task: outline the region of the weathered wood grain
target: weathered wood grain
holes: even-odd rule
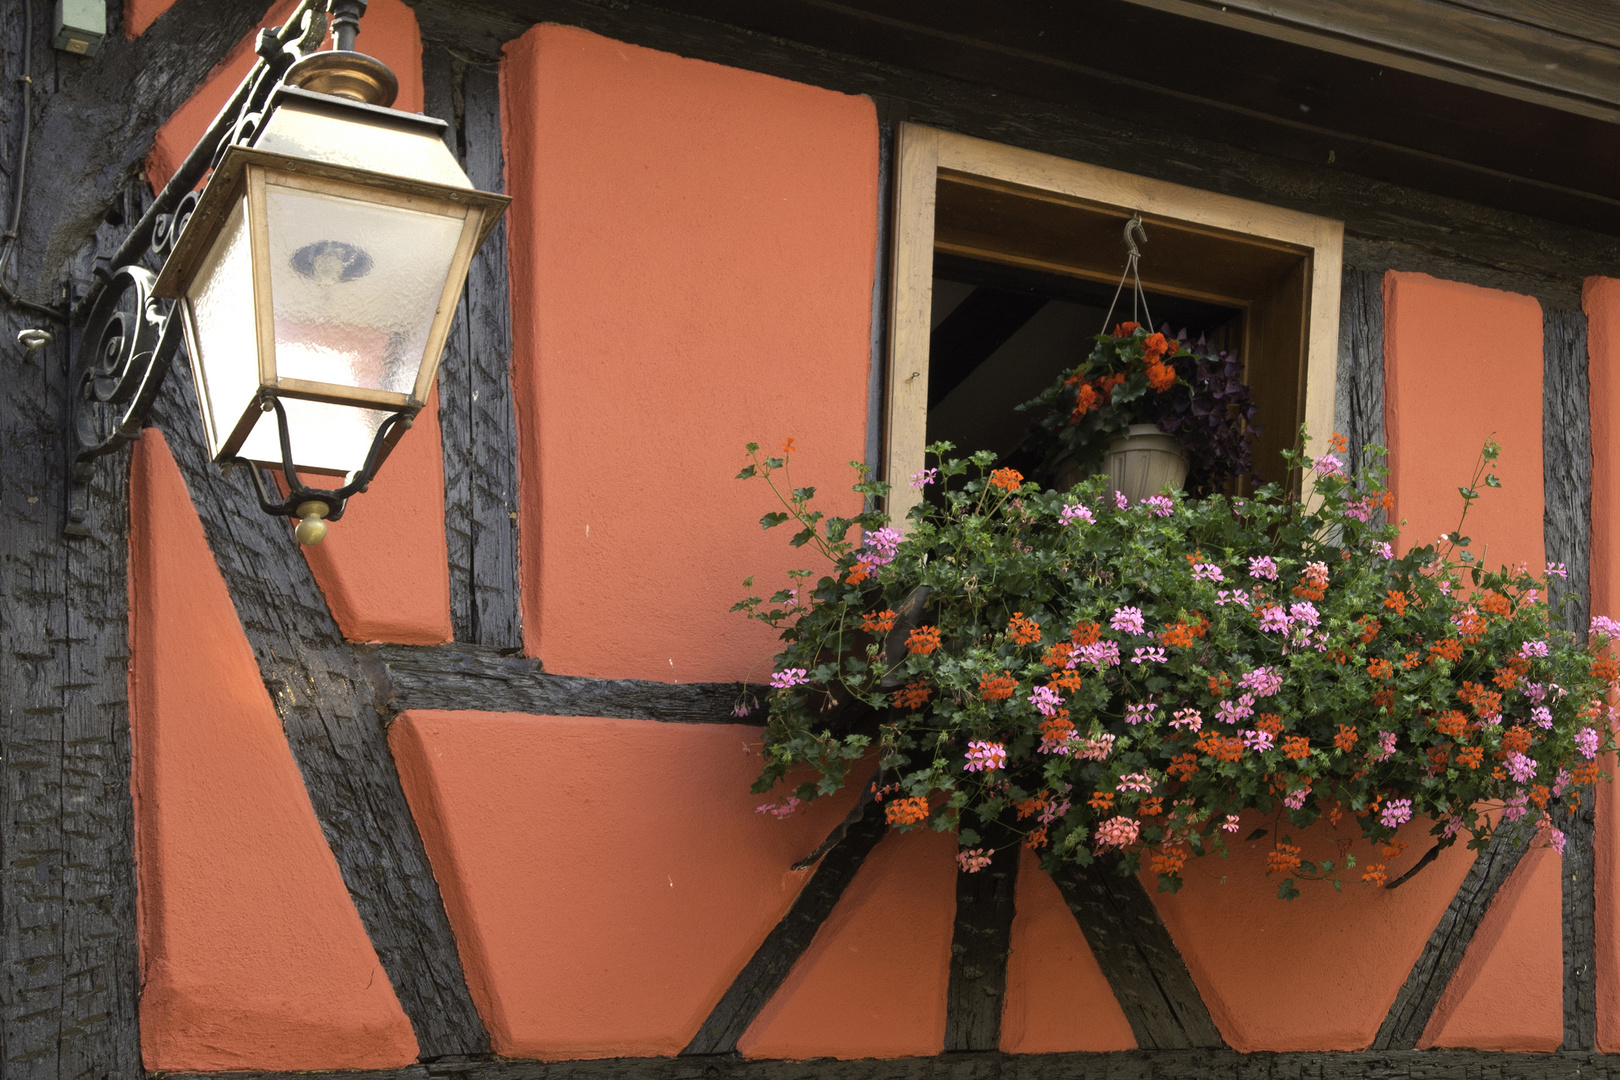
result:
[[[975,873],[958,872],[956,876],[956,906],[947,997],[945,1048],[947,1052],[999,1050],[1020,855],[1020,838],[1005,829],[985,829],[985,843],[995,847],[991,865]]]
[[[1565,849],[1561,858],[1564,1034],[1562,1048],[1571,1051],[1590,1051],[1595,1049],[1597,1014],[1595,932],[1596,901],[1595,886],[1595,807],[1591,798],[1586,798],[1585,804],[1565,814],[1561,823],[1566,835]]]
[[[1527,832],[1509,827],[1499,830],[1477,857],[1425,945],[1390,1008],[1372,1044],[1372,1050],[1409,1050],[1415,1047],[1501,885],[1507,880],[1522,859],[1528,840]]]
[[[76,336],[58,327],[52,345],[26,353],[16,343],[16,333],[33,322],[0,308],[0,351],[7,373],[0,396],[0,673],[0,1073],[14,1080],[94,1080],[141,1076],[137,1018],[138,972],[128,704],[128,457],[101,462],[93,479],[88,536],[70,540],[60,534],[65,512],[67,369]],[[9,88],[23,31],[15,5],[0,13],[0,49]],[[95,256],[116,247],[116,238],[105,228],[75,261],[74,288],[86,287]],[[40,4],[34,5],[36,56],[45,38]],[[0,171],[0,205],[9,206],[10,170]],[[11,118],[15,100],[0,102],[0,118]]]
[[[435,1064],[385,1072],[312,1073],[280,1074],[247,1072],[216,1075],[237,1080],[589,1080],[1501,1080],[1613,1080],[1620,1077],[1620,1056],[1582,1052],[1526,1053],[1433,1050],[1429,1051],[1239,1053],[1226,1048],[1020,1055],[987,1052],[893,1059],[750,1061],[735,1057],[624,1058],[558,1062],[512,1060]],[[168,1080],[199,1080],[207,1074],[169,1074]]]
[[[130,41],[122,31],[122,4],[108,4],[109,29],[100,52],[94,58],[80,58],[49,48],[48,26],[54,4],[36,0],[32,6],[44,37],[36,41],[34,84],[38,105],[29,166],[30,195],[35,199],[20,231],[20,291],[34,300],[49,296],[65,263],[91,235],[126,182],[136,179],[159,127],[266,14],[271,0],[178,0],[139,37]]]
[[[1545,507],[1544,516],[1545,553],[1549,562],[1564,564],[1568,577],[1547,576],[1556,624],[1584,637],[1589,607],[1592,462],[1586,316],[1579,310],[1546,309],[1544,313],[1544,369],[1543,434]]]
[[[420,709],[494,711],[563,716],[591,716],[693,723],[749,723],[749,718],[735,714],[740,703],[754,700],[740,683],[671,684],[633,679],[612,680],[546,674],[538,661],[485,648],[458,644],[443,646],[408,646],[386,645],[368,647],[386,673],[391,690],[391,710]]]
[[[1348,266],[1343,270],[1340,325],[1340,343],[1335,396],[1335,429],[1346,437],[1349,447],[1347,463],[1353,472],[1366,464],[1363,449],[1367,444],[1386,445],[1384,386],[1384,314],[1381,272]]]
[[[240,466],[229,474],[208,462],[188,367],[175,366],[155,414],[186,479],[196,509],[302,773],[311,801],[358,911],[403,1008],[411,1020],[424,1058],[486,1052],[489,1044],[465,983],[454,938],[386,742],[383,714],[359,656],[343,639],[285,521],[262,513]]]
[[[450,567],[452,623],[456,640],[513,651],[523,646],[518,572],[517,437],[510,374],[511,338],[505,219],[473,260],[438,375],[439,410],[445,467],[446,533]],[[424,45],[423,66],[426,112],[448,122],[451,145],[476,188],[497,192],[504,191],[504,164],[501,143],[499,81],[495,62],[475,59],[428,40]]]
[[[739,973],[684,1051],[683,1055],[734,1055],[737,1042],[771,999],[806,950],[873,848],[887,832],[882,802],[863,800],[842,836],[822,858],[791,907]]]
[[[1066,866],[1053,877],[1075,917],[1141,1048],[1156,1050],[1221,1047],[1225,1044],[1150,897],[1135,876],[1118,876],[1113,867],[1100,862],[1088,867]]]

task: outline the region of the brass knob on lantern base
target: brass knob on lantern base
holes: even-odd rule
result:
[[[331,510],[326,503],[314,499],[300,504],[295,510],[301,519],[295,530],[295,536],[300,545],[311,546],[320,543],[325,537],[328,527],[324,520]]]

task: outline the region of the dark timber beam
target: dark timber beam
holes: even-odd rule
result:
[[[209,542],[286,733],[316,813],[358,911],[426,1059],[488,1052],[487,1036],[467,990],[455,942],[432,871],[407,804],[386,739],[385,717],[358,653],[344,641],[286,521],[264,515],[240,466],[230,475],[208,461],[188,366],[176,363],[155,413],[188,485]]]
[[[1348,444],[1348,465],[1353,472],[1365,466],[1363,448],[1368,444],[1385,445],[1384,358],[1384,306],[1382,292],[1383,273],[1345,265],[1343,272],[1341,297],[1340,338],[1335,395],[1335,430],[1345,436]]]
[[[1582,278],[1591,274],[1620,275],[1620,238],[1587,228],[1611,217],[1620,232],[1620,203],[1600,194],[1557,191],[1540,181],[1434,154],[1385,145],[1374,136],[1302,128],[1298,108],[1287,122],[1247,106],[1229,106],[1163,84],[1126,85],[1111,75],[1077,71],[1073,61],[936,30],[912,7],[913,21],[877,16],[856,4],[784,0],[768,5],[718,0],[599,1],[595,0],[411,0],[426,39],[488,56],[538,22],[560,22],[646,47],[884,100],[879,105],[912,121],[1171,182],[1340,219],[1346,223],[1346,262],[1372,269],[1409,269],[1532,295],[1557,307],[1578,307]],[[1098,1],[1064,9],[1070,33],[1081,34],[1091,13],[1141,7]],[[1036,20],[1023,5],[1007,11]]]
[[[1546,559],[1565,565],[1568,578],[1548,577],[1554,621],[1568,630],[1584,636],[1588,624],[1592,467],[1591,428],[1586,317],[1580,310],[1544,310],[1544,368],[1543,435],[1545,508],[1544,519]]]
[[[34,0],[33,8],[38,28],[34,50],[36,111],[28,174],[29,191],[19,243],[21,292],[33,300],[49,301],[62,267],[98,225],[125,183],[137,176],[159,128],[233,48],[246,38],[269,10],[271,0],[179,0],[138,38],[126,40],[122,26],[122,4],[109,4],[109,31],[96,57],[80,58],[49,48],[48,25],[54,5],[47,0]]]
[[[1067,864],[1053,877],[1075,917],[1141,1048],[1158,1050],[1222,1047],[1224,1042],[1150,896],[1135,876],[1119,876],[1112,865],[1099,861],[1086,868]]]
[[[437,387],[444,459],[447,546],[450,568],[452,626],[457,641],[508,650],[521,649],[522,637],[518,575],[517,438],[510,374],[511,341],[505,218],[474,258],[439,370]],[[450,143],[476,188],[498,192],[504,190],[499,77],[496,61],[454,53],[440,43],[426,42],[422,53],[426,112],[448,122]]]
[[[0,1076],[13,1080],[135,1080],[142,1076],[137,1013],[139,982],[128,706],[128,457],[121,454],[102,463],[92,479],[88,536],[64,540],[67,370],[74,336],[58,328],[53,343],[29,353],[16,346],[16,333],[33,323],[0,306],[0,502],[0,760]],[[0,57],[6,61],[0,119],[14,118],[13,67],[21,35],[16,4],[0,9]],[[88,287],[93,256],[111,254],[122,237],[104,228],[76,260],[75,288]],[[13,173],[0,169],[0,205],[10,206],[6,186]]]
[[[1586,4],[1577,20],[1557,18],[1559,6],[1538,0],[1474,0],[1355,0],[1351,3],[1324,4],[1317,0],[1128,0],[1133,3],[1523,100],[1610,122],[1620,121],[1620,13],[1611,4]]]
[[[847,830],[823,856],[787,914],[767,936],[682,1053],[686,1056],[735,1054],[737,1042],[780,987],[828,917],[873,848],[887,832],[882,803],[864,799],[851,814]]]
[[[506,1060],[421,1066],[384,1072],[211,1074],[223,1080],[594,1080],[1172,1080],[1472,1080],[1507,1076],[1519,1080],[1618,1080],[1620,1059],[1590,1052],[1529,1053],[1441,1051],[1239,1053],[1225,1049],[1196,1050],[1010,1055],[991,1052],[894,1059],[751,1061],[735,1058],[631,1058],[549,1062]],[[201,1080],[210,1074],[168,1074],[167,1080]]]
[[[985,843],[996,847],[990,866],[974,873],[956,873],[956,906],[947,997],[945,1051],[995,1051],[999,1048],[1021,849],[1020,838],[1003,829],[986,828]]]
[[[1582,805],[1565,814],[1560,823],[1566,834],[1566,846],[1561,860],[1562,908],[1564,1051],[1590,1051],[1595,1049],[1597,1014],[1595,932],[1595,807],[1590,795]]]
[[[1501,829],[1478,855],[1413,966],[1372,1043],[1372,1050],[1413,1050],[1463,958],[1481,922],[1499,890],[1518,865],[1527,847],[1527,830]]]
[[[735,683],[672,684],[634,679],[611,680],[546,674],[539,661],[484,648],[457,644],[444,646],[409,646],[383,645],[367,648],[386,675],[392,698],[386,703],[392,712],[414,709],[498,711],[561,716],[589,716],[695,723],[748,723],[734,711],[745,698],[745,687]]]

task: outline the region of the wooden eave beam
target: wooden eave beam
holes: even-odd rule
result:
[[[1557,5],[1557,12],[1541,12],[1548,4],[1534,0],[1485,0],[1489,10],[1451,0],[1253,0],[1127,0],[1138,5],[1284,41],[1606,121],[1620,121],[1620,9],[1592,2],[1577,21],[1567,18],[1570,3]],[[1583,22],[1584,33],[1571,32]]]

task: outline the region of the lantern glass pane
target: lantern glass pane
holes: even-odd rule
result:
[[[271,184],[265,186],[278,379],[294,379],[408,394],[413,392],[437,309],[463,229],[463,218]]]
[[[247,409],[254,408],[259,386],[258,357],[250,251],[244,201],[239,201],[229,214],[191,286],[187,299],[190,310],[190,345],[212,456],[216,456]]]
[[[287,414],[293,462],[297,468],[336,474],[349,474],[362,468],[377,431],[390,412],[282,397],[280,401]],[[239,452],[239,456],[264,465],[279,473],[282,455],[275,412],[263,413]]]

